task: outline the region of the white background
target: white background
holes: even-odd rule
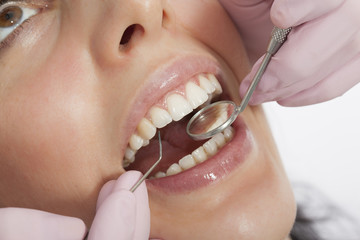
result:
[[[292,108],[279,106],[277,103],[266,103],[264,106],[266,112],[286,170],[288,174],[290,181],[299,181],[312,184],[329,198],[330,200],[355,217],[360,221],[360,83],[344,95],[327,102],[310,106]]]

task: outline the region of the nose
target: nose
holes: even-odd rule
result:
[[[92,42],[93,51],[96,55],[98,60],[103,61],[110,61],[118,59],[136,48],[143,43],[155,43],[157,38],[159,38],[166,20],[166,14],[163,0],[109,0],[101,1],[95,0],[99,8],[97,17],[98,17],[97,25],[93,31]]]

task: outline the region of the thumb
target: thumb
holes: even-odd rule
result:
[[[141,178],[141,173],[137,171],[128,171],[124,173],[116,180],[112,180],[106,183],[102,188],[99,194],[98,200],[97,203],[97,209],[99,208],[104,201],[114,190],[118,190],[122,189],[126,190],[130,190],[133,185]]]
[[[120,190],[110,194],[103,202],[97,211],[95,218],[89,232],[89,240],[99,240],[104,239],[108,240],[125,239],[134,239],[135,225],[136,221],[136,200],[134,194],[127,190]]]
[[[136,200],[136,221],[135,228],[134,239],[148,239],[150,232],[150,212],[148,196],[147,189],[144,181],[135,191],[134,193]],[[142,176],[141,172],[135,171],[128,171],[120,177],[114,186],[114,190],[122,189],[127,188],[125,189],[130,189]]]
[[[114,180],[110,181],[104,185],[100,192],[97,205],[97,212],[89,233],[89,240],[108,239],[108,240],[117,239],[147,239],[150,231],[150,212],[147,191],[145,183],[141,184],[133,194],[129,190],[141,177],[141,173],[137,171],[128,171],[120,176],[116,181]]]

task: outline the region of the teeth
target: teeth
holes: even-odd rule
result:
[[[125,152],[124,161],[124,168],[135,160],[135,154],[140,148],[149,145],[149,140],[153,138],[157,130],[164,127],[173,121],[178,121],[191,112],[196,108],[200,107],[210,101],[218,93],[222,92],[221,86],[216,78],[213,74],[201,74],[197,76],[198,84],[197,81],[190,81],[185,84],[185,91],[181,90],[182,91],[177,90],[178,93],[169,94],[166,99],[163,99],[155,105],[151,107],[149,111],[139,123],[134,134],[130,138],[128,148]],[[192,154],[195,162],[198,163],[207,158],[206,152],[203,148]],[[210,155],[217,150],[209,143],[207,147]],[[231,132],[226,132],[230,136]],[[160,106],[167,106],[164,108],[158,106]]]
[[[206,94],[211,94],[215,92],[216,88],[215,87],[205,76],[201,75],[199,77],[199,81],[200,87],[206,91],[208,93]]]
[[[180,166],[178,165],[180,164],[175,163],[171,165],[168,169],[166,173],[167,176],[169,176],[177,174],[181,172],[182,170]]]
[[[207,131],[213,130],[214,129],[220,126],[229,118],[227,112],[226,110],[225,112],[225,109],[220,112],[222,113],[218,113],[217,116],[216,120],[210,127],[209,126]]]
[[[188,82],[186,85],[186,96],[192,108],[195,109],[202,104],[207,101],[209,97],[207,93],[200,87],[194,83],[192,82]]]
[[[226,143],[224,135],[221,133],[216,134],[213,138],[213,139],[215,142],[218,148],[219,148],[223,147]]]
[[[229,127],[223,131],[225,132],[216,135],[205,143],[200,147],[195,150],[190,154],[185,156],[176,163],[172,164],[167,170],[166,173],[162,172],[155,173],[155,178],[160,178],[162,177],[174,175],[191,168],[205,161],[218,152],[227,142],[231,141],[234,135],[234,129],[231,127]]]
[[[160,171],[155,174],[155,178],[159,178],[167,176],[166,175],[166,173]]]
[[[186,156],[179,160],[179,164],[182,169],[186,170],[195,166],[196,164],[196,163],[193,157],[191,156],[193,155],[186,155]]]
[[[172,94],[167,98],[167,102],[168,110],[171,116],[174,121],[178,121],[188,114],[193,110],[191,106],[187,100],[183,97],[180,95],[176,94]]]
[[[137,130],[139,134],[143,139],[148,140],[154,137],[156,133],[156,128],[148,119],[144,118],[140,121],[140,122],[137,128]]]
[[[130,159],[134,158],[136,152],[130,148],[128,147],[125,152],[125,157],[126,159]]]
[[[207,159],[207,155],[203,147],[202,146],[198,148],[192,152],[192,155],[196,163],[200,163],[205,161]]]
[[[150,141],[151,140],[144,140],[143,143],[142,147],[143,145],[143,147],[149,145]]]
[[[231,127],[229,127],[225,129],[223,133],[224,137],[225,137],[226,141],[230,141],[233,137],[234,133],[234,129]]]
[[[129,144],[132,149],[135,150],[139,150],[143,145],[144,140],[139,136],[135,134],[133,134],[130,138]]]
[[[156,107],[152,107],[149,112],[151,119],[156,128],[162,128],[168,124],[172,121],[172,119],[170,115],[166,110]]]
[[[206,142],[203,146],[206,153],[211,156],[216,154],[217,150],[218,150],[217,147],[216,142],[212,139],[210,139],[210,140]]]
[[[211,84],[213,84],[216,90],[215,89],[215,94],[220,94],[222,93],[222,89],[220,84],[216,78],[213,74],[208,74],[207,76]]]

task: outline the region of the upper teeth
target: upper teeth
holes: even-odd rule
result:
[[[146,115],[147,117],[142,118],[138,125],[134,134],[130,138],[128,146],[125,152],[123,164],[126,167],[135,160],[135,154],[140,148],[148,144],[149,140],[154,137],[158,128],[162,128],[164,127],[173,121],[178,121],[198,107],[211,99],[213,95],[217,95],[222,93],[222,89],[216,77],[212,74],[208,74],[206,75],[202,74],[186,83],[185,88],[185,93],[178,90],[174,93],[168,94],[163,101],[151,107]],[[165,108],[161,107],[165,105]]]

